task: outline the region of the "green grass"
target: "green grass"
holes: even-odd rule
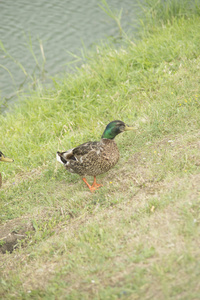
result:
[[[200,21],[197,13],[189,16],[179,16],[154,28],[150,26],[149,30],[135,46],[127,40],[127,47],[116,50],[108,46],[100,47],[90,57],[87,65],[82,66],[76,73],[54,82],[54,88],[46,90],[38,89],[22,99],[21,104],[5,115],[0,116],[2,136],[0,148],[6,155],[15,159],[14,164],[1,164],[1,172],[3,176],[3,184],[0,194],[0,219],[3,224],[26,217],[33,222],[34,232],[29,232],[27,239],[20,241],[18,247],[13,253],[1,254],[0,296],[4,299],[198,299],[200,287],[199,283],[200,187],[200,177],[199,173],[200,159],[199,143],[200,131],[200,95],[199,86],[200,64]],[[78,176],[67,173],[55,159],[56,150],[65,150],[86,141],[99,139],[107,123],[115,119],[120,119],[131,125],[137,126],[138,130],[117,136],[116,141],[120,150],[121,158],[117,166],[105,175],[101,175],[98,179],[104,186],[92,195]]]
[[[168,24],[172,23],[178,19],[185,18],[187,19],[191,17],[200,15],[200,4],[199,0],[189,1],[191,0],[169,0],[165,1],[159,0],[144,0],[141,5],[139,2],[138,5],[141,9],[140,22],[143,26],[144,32],[146,33],[156,31],[158,26],[164,26]]]

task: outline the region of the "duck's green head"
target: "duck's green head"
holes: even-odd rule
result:
[[[114,139],[116,135],[117,135],[122,132],[130,130],[133,130],[134,128],[127,125],[123,122],[119,120],[115,120],[115,121],[110,122],[106,127],[103,133],[102,138],[110,139]]]
[[[5,157],[5,156],[0,150],[0,161],[8,162],[12,162],[15,160]]]

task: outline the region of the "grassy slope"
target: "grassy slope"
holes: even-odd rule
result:
[[[173,25],[160,27],[135,46],[130,44],[126,50],[99,49],[90,62],[74,75],[70,76],[61,83],[55,82],[55,89],[51,91],[36,91],[26,103],[15,109],[14,113],[0,117],[0,125],[5,136],[1,141],[1,150],[11,157],[15,158],[15,163],[11,165],[1,164],[5,184],[0,192],[1,204],[0,220],[4,223],[11,219],[27,217],[33,220],[36,231],[27,241],[25,245],[10,254],[1,255],[0,264],[2,268],[0,292],[4,299],[148,299],[198,299],[200,287],[199,283],[200,267],[199,263],[200,203],[199,191],[200,181],[199,169],[200,163],[200,94],[199,87],[200,65],[200,19],[193,17],[187,20],[174,20]],[[113,119],[121,119],[131,125],[135,124],[139,127],[137,132],[124,133],[116,138],[121,154],[121,159],[117,166],[107,174],[99,177],[99,181],[105,186],[94,194],[90,193],[78,176],[69,174],[54,160],[57,149],[63,150],[88,140],[100,138],[105,125]]]

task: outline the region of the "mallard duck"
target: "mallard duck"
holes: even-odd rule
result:
[[[0,161],[8,162],[12,162],[15,160],[5,157],[5,156],[0,150]],[[0,188],[2,185],[2,177],[0,172]]]
[[[100,141],[91,142],[87,142],[79,146],[64,152],[57,152],[57,160],[62,163],[69,172],[79,174],[83,180],[90,190],[92,192],[103,185],[96,183],[96,176],[104,173],[111,169],[118,162],[119,158],[119,151],[117,146],[114,140],[115,136],[122,132],[134,129],[134,128],[127,125],[123,122],[118,120],[116,120],[109,123],[106,127],[103,133]],[[90,176],[94,176],[94,180],[92,186],[88,183],[85,177],[86,175]]]

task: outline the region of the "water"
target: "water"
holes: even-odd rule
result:
[[[109,36],[116,37],[119,33],[116,23],[100,8],[98,4],[102,4],[101,1],[89,0],[77,0],[73,1],[67,0],[63,1],[49,0],[36,0],[32,1],[24,0],[9,0],[5,1],[0,1],[0,39],[6,49],[6,53],[0,50],[0,97],[7,99],[8,106],[10,100],[20,85],[23,85],[26,78],[25,72],[32,75],[43,72],[37,67],[37,64],[41,67],[44,61],[44,56],[46,61],[45,68],[46,77],[67,71],[69,63],[75,59],[68,53],[70,52],[80,56],[83,48],[89,49],[92,45]],[[122,20],[122,26],[125,30],[131,29],[131,23],[134,18],[134,6],[137,1],[125,0],[108,0],[107,2],[112,9],[123,9]]]

